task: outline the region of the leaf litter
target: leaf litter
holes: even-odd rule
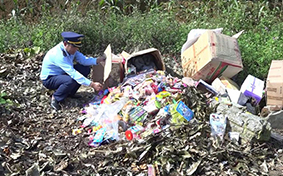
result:
[[[86,103],[93,98],[93,91],[87,88],[81,88],[79,93],[85,98],[76,100],[68,98],[63,105],[63,110],[58,112],[54,111],[49,107],[51,91],[45,89],[39,79],[41,65],[43,54],[39,54],[28,59],[21,53],[1,54],[0,75],[1,92],[7,93],[4,98],[12,100],[13,104],[0,104],[1,116],[0,127],[0,175],[141,175],[148,175],[149,166],[153,167],[155,175],[280,175],[283,169],[282,162],[282,143],[272,138],[268,142],[253,141],[249,143],[241,144],[231,141],[225,134],[223,142],[211,139],[211,130],[209,122],[209,116],[215,109],[207,105],[207,97],[191,86],[185,89],[183,100],[194,112],[194,118],[188,123],[173,125],[156,134],[148,136],[142,140],[135,140],[129,141],[121,137],[118,141],[92,148],[87,145],[85,134],[72,135],[72,130],[78,127],[76,119],[81,115],[80,111]],[[166,65],[174,65],[171,60],[165,60]]]

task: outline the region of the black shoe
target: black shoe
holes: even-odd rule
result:
[[[77,94],[73,95],[69,95],[70,98],[78,99],[83,97],[82,96]]]
[[[58,102],[54,97],[52,97],[51,102],[51,107],[56,110],[57,110],[57,111],[61,109],[61,107]]]

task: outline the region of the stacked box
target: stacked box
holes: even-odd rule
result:
[[[276,105],[282,107],[283,105],[283,60],[273,60],[270,67],[266,83],[267,97],[267,105]]]

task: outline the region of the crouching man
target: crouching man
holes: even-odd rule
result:
[[[84,85],[92,87],[96,91],[101,91],[103,86],[98,82],[93,82],[87,78],[87,77],[90,72],[90,65],[96,65],[105,60],[105,56],[95,58],[93,57],[87,57],[77,50],[82,46],[81,40],[83,39],[84,35],[73,32],[62,32],[63,41],[58,44],[48,51],[43,60],[41,72],[40,77],[44,86],[48,89],[55,90],[54,94],[52,95],[51,102],[51,107],[57,110],[61,109],[59,102],[63,101],[67,97],[80,98],[76,93],[80,86]],[[74,66],[74,59],[78,63]]]

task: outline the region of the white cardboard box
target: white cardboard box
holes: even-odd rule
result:
[[[263,94],[264,85],[264,81],[261,80],[251,75],[248,75],[245,80],[241,87],[240,91],[246,96],[248,97],[252,97],[256,99],[257,103],[260,102],[261,99]]]

